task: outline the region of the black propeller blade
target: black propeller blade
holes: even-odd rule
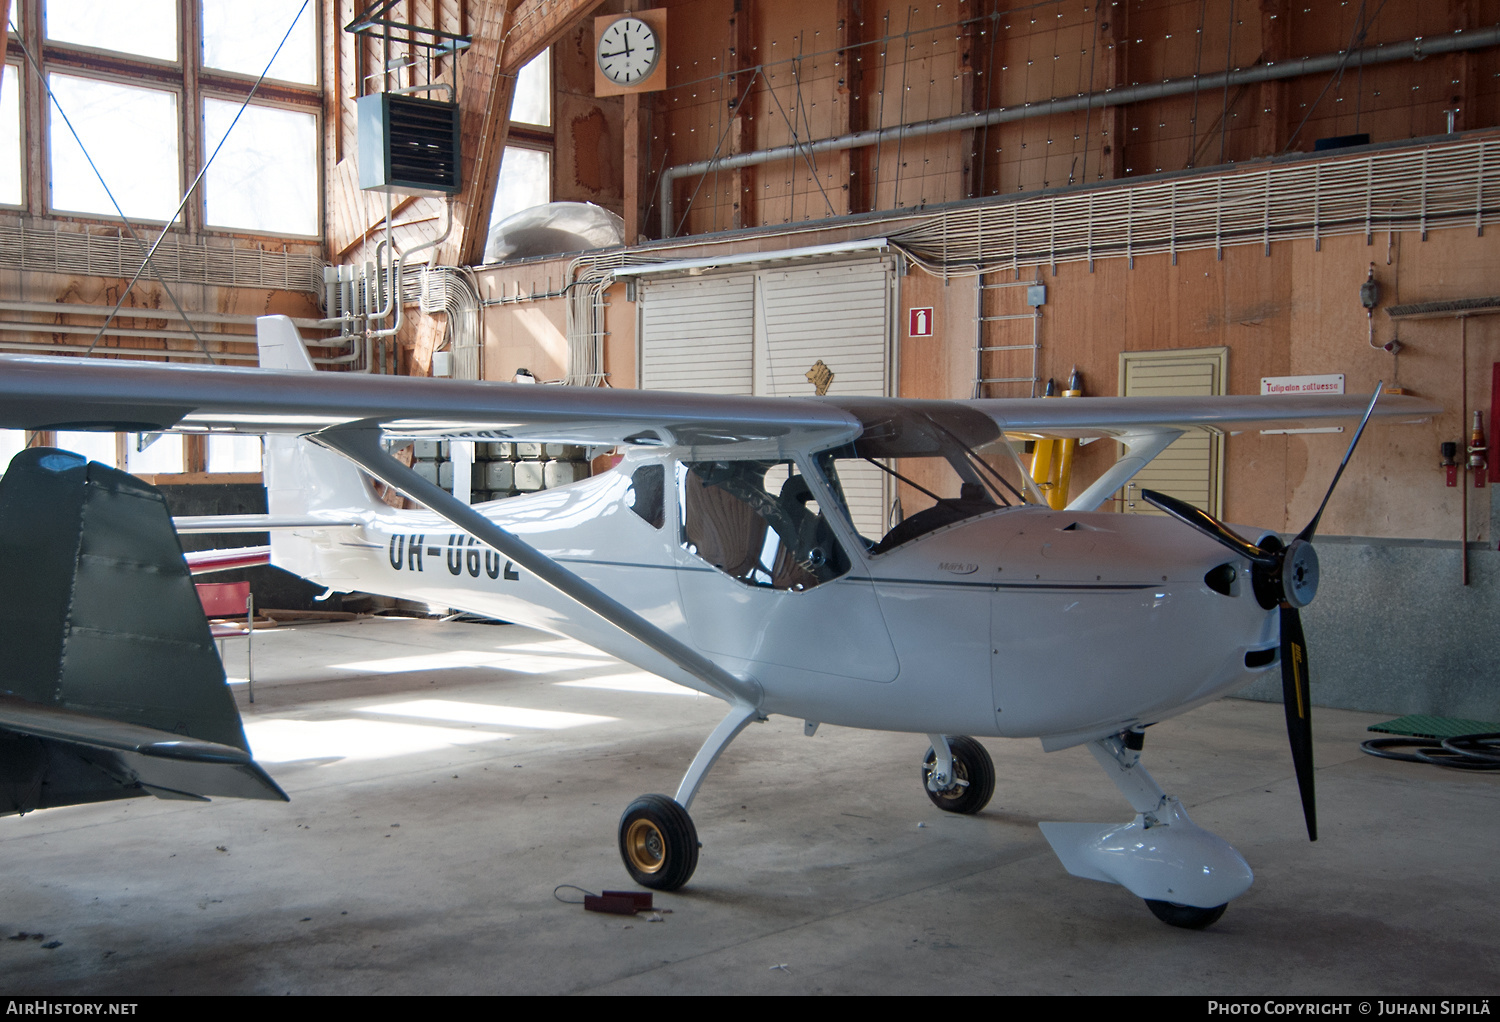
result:
[[[1206,512],[1185,501],[1157,491],[1147,489],[1142,491],[1143,498],[1160,510],[1194,528],[1255,564],[1271,568],[1279,567],[1281,560],[1279,551],[1268,551],[1248,542]]]
[[[1383,389],[1383,380],[1378,382],[1367,409],[1335,474],[1328,490],[1318,510],[1296,539],[1310,541],[1332,494],[1360,439]]]
[[[1257,545],[1248,542],[1210,515],[1185,501],[1151,490],[1142,490],[1143,498],[1162,511],[1192,527],[1251,562],[1253,589],[1260,604],[1267,609],[1280,606],[1281,660],[1284,704],[1290,746],[1310,840],[1317,840],[1310,702],[1310,679],[1300,609],[1310,603],[1317,591],[1318,563],[1311,541],[1324,511],[1365,429],[1384,386],[1381,380],[1316,513],[1294,540],[1284,548],[1274,536]]]
[[[1314,768],[1310,712],[1310,680],[1307,668],[1306,646],[1298,609],[1283,604],[1280,611],[1281,655],[1283,698],[1289,741],[1310,841],[1317,841],[1316,812],[1313,772]]]

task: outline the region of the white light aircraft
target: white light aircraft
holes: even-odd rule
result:
[[[1281,666],[1294,759],[1309,836],[1316,839],[1307,671],[1299,612],[1317,590],[1317,561],[1310,544],[1319,515],[1288,545],[1264,529],[1244,538],[1190,504],[1147,492],[1168,517],[1097,513],[1097,507],[1186,429],[1317,425],[1426,417],[1441,409],[1412,397],[1295,397],[929,401],[856,397],[750,398],[317,373],[289,319],[267,316],[259,326],[261,369],[230,369],[107,360],[0,357],[0,427],[149,431],[226,429],[265,434],[269,515],[197,524],[206,531],[273,529],[272,563],[335,590],[387,594],[470,611],[573,637],[677,683],[724,699],[729,709],[690,764],[674,796],[645,794],[624,811],[617,838],[628,873],[646,887],[675,890],[693,875],[700,847],[689,807],[714,762],[745,725],[777,713],[819,724],[925,734],[931,743],[921,770],[928,796],[943,811],[978,813],[994,792],[994,765],[975,736],[1039,739],[1047,752],[1085,743],[1136,813],[1127,823],[1041,823],[1046,838],[1071,874],[1124,885],[1169,925],[1206,927],[1253,881],[1250,867],[1228,843],[1196,825],[1140,764],[1144,728],[1242,687]],[[388,438],[441,437],[619,447],[618,467],[572,485],[471,507],[418,476],[386,451]],[[1121,458],[1062,511],[1049,508],[1006,443],[1006,432],[1117,439]],[[878,524],[852,512],[848,494],[885,477],[913,512]],[[428,508],[397,511],[376,498],[365,472]]]

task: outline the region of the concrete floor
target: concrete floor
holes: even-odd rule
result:
[[[1317,715],[1321,841],[1306,842],[1279,706],[1228,699],[1150,730],[1144,761],[1201,823],[1235,844],[1257,872],[1256,884],[1208,931],[1167,928],[1122,888],[1067,876],[1034,825],[1041,819],[1126,821],[1131,813],[1084,749],[1044,755],[1035,741],[988,741],[999,775],[992,806],[977,817],[955,817],[932,808],[917,780],[924,738],[824,728],[808,740],[799,721],[779,719],[748,729],[722,758],[693,807],[703,852],[691,884],[656,901],[672,910],[658,922],[595,914],[554,901],[553,887],[629,888],[614,842],[618,814],[638,793],[671,791],[723,704],[672,687],[583,647],[511,626],[370,619],[348,624],[286,627],[257,635],[257,703],[244,714],[256,753],[293,799],[290,804],[220,800],[208,805],[140,799],[1,819],[0,933],[43,932],[48,942],[0,940],[0,994],[798,993],[1489,994],[1500,992],[1500,890],[1493,873],[1500,832],[1500,778],[1372,759],[1356,746],[1377,715],[1329,710]]]

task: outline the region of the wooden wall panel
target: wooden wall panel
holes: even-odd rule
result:
[[[553,200],[592,202],[624,217],[624,100],[620,97],[594,97],[594,38],[591,20],[577,25],[553,47],[555,149],[553,171]]]
[[[899,297],[896,320],[898,353],[897,396],[950,399],[965,399],[971,396],[974,369],[975,303],[975,278],[953,278],[946,284],[939,278],[914,270],[898,280]],[[911,308],[929,308],[934,309],[933,336],[925,338],[906,337]]]
[[[1393,324],[1376,310],[1375,345],[1398,335],[1407,346],[1397,359],[1371,345],[1357,290],[1373,260],[1384,291],[1381,305],[1473,297],[1494,291],[1492,268],[1500,258],[1500,240],[1465,230],[1431,232],[1425,244],[1417,234],[1377,235],[1373,246],[1356,236],[1324,239],[1321,252],[1309,241],[1275,243],[1268,257],[1258,245],[1227,248],[1221,262],[1212,251],[1181,253],[1175,267],[1167,254],[1136,258],[1134,270],[1123,258],[1060,266],[1055,277],[1047,267],[1020,267],[1023,280],[1039,271],[1049,290],[1041,327],[1041,375],[1063,383],[1076,364],[1088,395],[1116,394],[1118,354],[1122,351],[1228,346],[1229,393],[1257,393],[1261,376],[1344,372],[1349,392],[1370,393],[1379,378],[1444,405],[1445,413],[1429,425],[1377,428],[1349,470],[1322,528],[1328,533],[1456,540],[1461,498],[1469,501],[1472,540],[1488,540],[1489,490],[1448,490],[1436,468],[1437,442],[1468,437],[1460,422],[1459,325],[1451,319]],[[1226,445],[1225,515],[1231,520],[1296,531],[1313,514],[1349,441],[1348,433],[1272,436],[1249,431],[1230,436]],[[1500,358],[1500,316],[1469,320],[1469,408],[1489,408],[1487,367]],[[1113,444],[1100,442],[1081,449],[1073,487],[1079,490],[1114,460]],[[931,373],[912,368],[911,351],[903,350],[904,394],[944,397]],[[969,345],[948,337],[941,359],[953,359]],[[904,294],[925,294],[915,270],[903,283]],[[1003,343],[999,325],[990,324],[986,343]]]

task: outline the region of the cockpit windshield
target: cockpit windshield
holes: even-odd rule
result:
[[[871,481],[881,480],[883,512],[878,523],[867,514],[852,513],[851,520],[871,554],[881,554],[952,523],[1029,503],[1045,503],[1000,427],[988,416],[962,405],[931,401],[920,406],[872,398],[839,400],[838,404],[859,418],[864,430],[853,442],[818,454],[816,463],[833,491],[844,501],[846,514],[850,509],[849,495],[855,488],[869,489]]]

